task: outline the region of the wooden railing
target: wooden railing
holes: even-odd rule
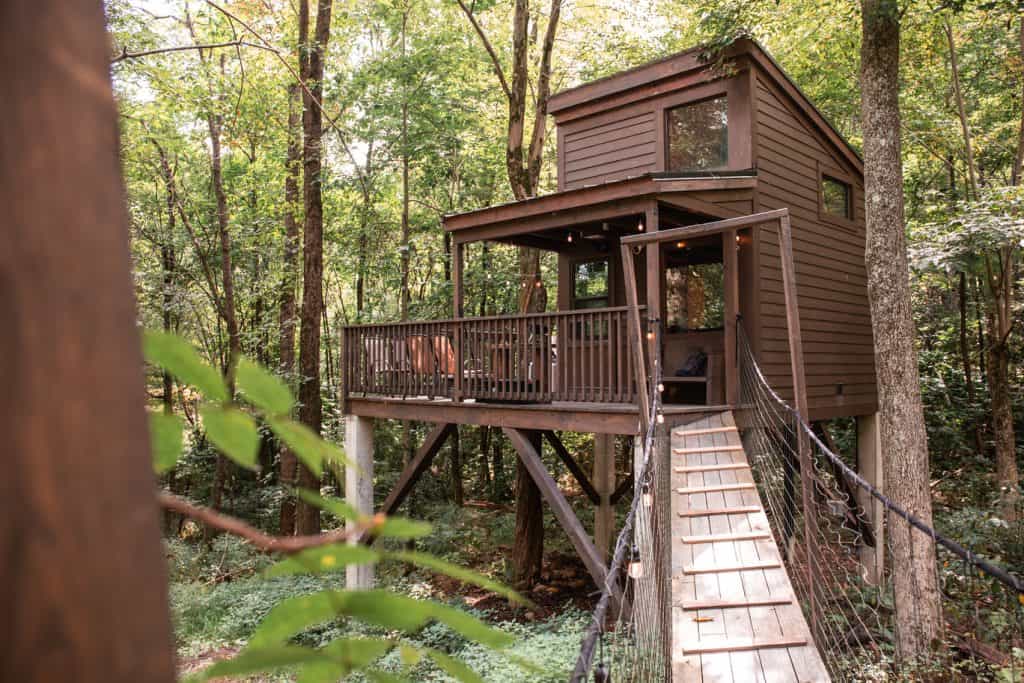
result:
[[[374,395],[405,398],[420,397],[512,402],[540,402],[563,401],[609,403],[636,402],[635,372],[628,338],[627,307],[546,313],[353,326],[342,331],[345,396]]]

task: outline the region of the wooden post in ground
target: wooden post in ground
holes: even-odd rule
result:
[[[874,548],[862,543],[860,555],[865,581],[872,585],[879,585],[883,576],[885,552],[884,523],[884,511],[881,502],[862,488],[857,488],[859,506],[867,518],[866,522],[871,525],[874,537]],[[874,414],[857,417],[857,465],[859,474],[879,490],[883,491],[883,468],[881,454],[879,419],[878,414]]]
[[[348,414],[345,418],[345,450],[350,463],[345,470],[345,491],[347,502],[361,514],[374,515],[373,486],[373,472],[374,468],[373,451],[373,419]],[[369,589],[374,583],[374,565],[349,565],[346,569],[346,587],[350,589]],[[346,525],[350,527],[354,524],[350,522]]]
[[[607,564],[610,558],[610,546],[614,533],[615,523],[614,506],[611,501],[616,485],[615,456],[615,435],[594,434],[594,455],[593,486],[599,497],[595,512],[594,543],[603,561]]]

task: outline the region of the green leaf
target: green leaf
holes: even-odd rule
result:
[[[236,371],[236,383],[248,401],[269,415],[289,414],[294,402],[292,395],[287,386],[277,377],[257,364],[248,359],[243,357],[239,361]]]
[[[427,649],[427,654],[443,671],[462,683],[483,683],[483,678],[464,663],[442,652],[432,649]]]
[[[400,658],[404,666],[408,670],[415,666],[422,660],[423,656],[419,649],[402,643],[399,647],[399,652]]]
[[[173,414],[161,412],[151,412],[149,416],[149,425],[154,469],[159,475],[174,467],[180,455],[182,448],[182,436],[183,424],[179,417]]]
[[[387,517],[384,522],[373,530],[374,534],[381,537],[386,537],[400,539],[411,539],[420,538],[429,535],[432,531],[432,527],[429,523],[417,521],[402,517]]]
[[[307,467],[319,476],[322,472],[323,462],[328,461],[344,462],[347,466],[355,466],[347,461],[342,450],[324,440],[305,425],[282,417],[268,417],[267,421],[275,433],[295,454]]]
[[[148,330],[143,333],[143,349],[146,360],[164,369],[185,383],[194,386],[210,399],[222,402],[228,400],[228,391],[219,372],[205,363],[190,344],[176,335]]]
[[[329,661],[328,655],[316,649],[286,645],[273,645],[259,648],[248,647],[229,660],[218,662],[200,672],[196,676],[189,679],[190,683],[228,676],[238,676],[267,671],[283,667],[322,661]]]
[[[246,468],[255,469],[256,465],[260,438],[255,421],[248,415],[238,409],[205,405],[200,410],[207,435],[216,447],[237,464]]]
[[[282,643],[307,628],[339,616],[349,616],[370,624],[408,633],[416,631],[433,618],[467,638],[494,649],[507,647],[513,640],[512,635],[488,626],[477,618],[453,608],[433,602],[417,600],[383,590],[378,589],[365,591],[321,591],[284,600],[271,610],[257,629],[249,643],[254,647]]]
[[[311,574],[332,572],[340,570],[352,564],[365,564],[378,562],[381,554],[363,545],[350,545],[343,543],[337,544],[308,549],[294,555],[270,567],[266,572],[266,576],[271,577],[299,574]]]
[[[314,492],[304,489],[297,489],[295,493],[300,499],[312,505],[332,514],[340,520],[349,521],[357,521],[362,517],[357,510],[345,501],[339,498],[330,498],[324,497]]]
[[[394,646],[394,642],[383,638],[361,637],[344,637],[331,641],[320,650],[331,658],[329,662],[314,662],[304,667],[297,678],[298,683],[334,683],[353,672],[362,670],[384,655]]]
[[[429,569],[466,583],[478,586],[522,605],[533,606],[530,602],[510,588],[481,574],[448,562],[429,554],[412,551],[396,551],[383,554],[385,558],[405,562]]]

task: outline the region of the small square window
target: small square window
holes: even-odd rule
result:
[[[603,308],[608,306],[609,298],[609,274],[608,261],[604,260],[577,263],[575,267],[573,281],[574,309],[595,308]]]
[[[719,169],[728,166],[728,128],[727,97],[722,96],[670,109],[667,113],[668,171],[688,171]]]
[[[826,212],[833,215],[848,219],[852,218],[851,188],[849,184],[828,176],[822,176],[822,195],[823,207]]]

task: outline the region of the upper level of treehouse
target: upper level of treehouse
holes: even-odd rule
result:
[[[650,372],[653,343],[643,336],[644,357],[630,353],[630,312],[640,311],[642,331],[658,327],[665,401],[669,416],[738,405],[737,336],[745,334],[773,386],[786,393],[792,385],[778,225],[732,221],[720,229],[685,231],[686,239],[651,239],[680,233],[679,228],[786,208],[791,220],[796,287],[810,419],[873,414],[877,403],[871,327],[866,291],[862,162],[857,154],[759,45],[746,40],[736,43],[717,64],[705,63],[700,50],[691,50],[556,94],[548,105],[557,128],[558,192],[445,217],[443,228],[453,236],[453,307],[451,319],[354,326],[343,330],[345,410],[364,416],[611,433],[636,433],[638,378]],[[478,318],[464,317],[462,276],[467,244],[488,240],[539,248],[558,253],[557,311]]]

